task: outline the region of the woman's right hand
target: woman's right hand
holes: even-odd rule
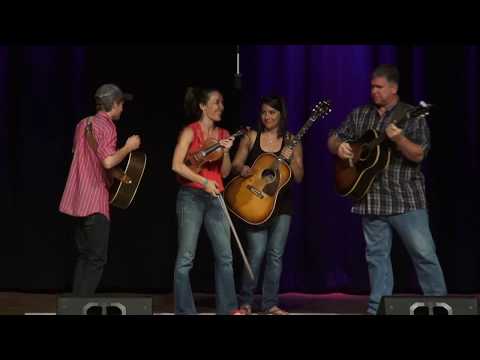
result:
[[[253,172],[252,171],[250,167],[245,165],[244,165],[241,170],[240,175],[243,177],[247,177],[251,176]]]
[[[211,180],[206,180],[206,182],[204,185],[204,191],[205,191],[213,196],[217,196],[221,193],[220,192],[218,189],[216,182]]]

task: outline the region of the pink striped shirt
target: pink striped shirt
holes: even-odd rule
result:
[[[101,161],[116,152],[117,132],[114,124],[110,116],[105,112],[100,111],[92,119],[92,123],[93,133],[98,144],[96,154],[87,141],[85,134],[85,129],[88,118],[84,118],[77,124],[75,132],[73,149],[74,153],[68,177],[59,208],[60,212],[73,216],[82,217],[97,213],[104,214],[110,221],[109,196],[109,181],[107,173]]]

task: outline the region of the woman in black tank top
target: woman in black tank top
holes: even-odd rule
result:
[[[251,314],[254,292],[257,286],[257,280],[260,273],[260,267],[266,254],[264,276],[262,287],[262,300],[261,309],[265,314],[280,315],[289,314],[278,306],[278,295],[282,266],[282,258],[287,239],[290,226],[293,207],[291,190],[288,183],[279,195],[274,216],[269,221],[266,226],[247,227],[245,231],[248,244],[248,258],[256,280],[252,280],[244,269],[240,294],[241,309],[247,314]],[[251,131],[245,135],[240,144],[232,164],[233,170],[246,178],[251,175],[251,167],[259,155],[265,152],[274,153],[290,160],[290,164],[295,181],[299,183],[303,178],[303,164],[302,147],[299,142],[293,150],[286,146],[287,139],[291,136],[286,132],[287,113],[285,103],[282,97],[274,96],[261,98],[261,113],[258,131]]]

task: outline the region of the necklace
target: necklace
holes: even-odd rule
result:
[[[269,137],[265,136],[266,140],[268,144],[272,144],[273,143],[276,136],[274,134],[273,138],[272,136]]]

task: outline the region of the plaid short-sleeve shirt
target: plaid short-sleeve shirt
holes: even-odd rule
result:
[[[386,215],[401,214],[412,210],[426,208],[425,181],[420,164],[409,160],[403,156],[399,150],[392,146],[390,165],[376,177],[367,194],[362,200],[353,203],[352,212],[363,215]],[[399,101],[393,108],[386,112],[382,119],[373,103],[353,110],[339,128],[333,131],[342,141],[357,141],[367,130],[372,129],[382,133],[392,120],[392,113],[397,106],[409,111],[413,106]],[[426,155],[430,147],[430,132],[425,118],[412,118],[398,126],[403,129],[403,134],[411,141],[423,147]]]

